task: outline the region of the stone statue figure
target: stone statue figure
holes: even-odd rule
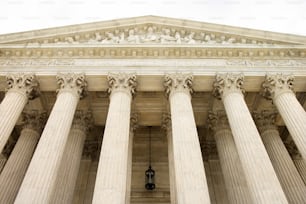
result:
[[[140,41],[139,35],[137,35],[135,34],[135,30],[134,29],[130,29],[129,32],[129,36],[127,38],[127,42],[130,43],[139,43]]]
[[[113,44],[118,44],[120,40],[120,39],[119,37],[114,35],[113,33],[109,32],[106,33],[106,38],[101,41],[101,43],[106,44],[115,43]]]
[[[163,29],[163,34],[161,36],[161,43],[168,43],[175,42],[176,40],[176,38],[170,35],[171,31],[170,33],[170,29]]]
[[[160,39],[160,35],[159,37],[158,35],[154,33],[154,29],[150,26],[151,27],[148,27],[146,34],[143,36],[141,40],[143,41],[141,42],[156,42]]]
[[[195,34],[196,33],[192,32],[184,38],[185,42],[189,44],[195,44],[196,41],[193,39]]]

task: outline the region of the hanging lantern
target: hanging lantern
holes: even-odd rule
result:
[[[155,173],[155,172],[151,167],[150,165],[148,169],[145,173],[146,177],[146,182],[145,186],[147,190],[151,190],[155,189],[154,179]]]
[[[155,189],[155,171],[152,169],[151,164],[151,130],[152,126],[149,126],[149,168],[146,170],[145,175],[145,180],[146,182],[145,187],[147,190],[151,190]]]

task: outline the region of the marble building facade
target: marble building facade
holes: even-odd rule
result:
[[[255,203],[306,203],[306,58],[306,37],[153,16],[140,17],[9,34],[0,36],[0,160],[0,203],[64,203],[105,203],[109,204],[166,203],[188,204],[193,203]],[[145,172],[148,167],[150,149],[152,156],[152,166],[156,173],[156,189],[150,191],[145,189]],[[152,135],[152,147],[149,148],[149,131]]]

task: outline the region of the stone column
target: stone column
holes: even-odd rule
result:
[[[92,192],[90,199],[86,198],[87,189],[91,188],[91,185],[89,188],[89,178],[91,173],[90,171],[92,163],[96,160],[98,148],[98,142],[99,141],[90,139],[85,141],[85,144],[83,150],[83,158],[81,161],[80,167],[77,179],[77,182],[75,190],[73,203],[76,204],[81,204],[86,203],[85,201],[86,199],[90,203],[92,199]],[[93,191],[94,185],[93,186],[91,190]]]
[[[5,157],[3,154],[0,154],[0,175],[2,171],[2,170],[4,167],[7,161],[6,155]]]
[[[132,171],[132,167],[133,161],[132,162],[133,148],[133,140],[135,132],[138,127],[138,117],[137,113],[133,113],[131,116],[130,121],[130,134],[129,139],[128,156],[128,167],[127,184],[126,202],[125,204],[129,204],[130,203],[131,189]]]
[[[306,185],[306,162],[301,156],[301,155],[298,150],[291,136],[289,135],[286,140],[285,145],[299,173],[305,185]]]
[[[162,127],[165,131],[167,136],[168,148],[168,154],[169,172],[170,188],[170,192],[171,204],[175,204],[177,203],[176,199],[176,195],[175,176],[174,167],[173,148],[172,135],[171,118],[170,114],[164,114],[162,120]]]
[[[130,119],[132,95],[135,91],[136,85],[136,76],[132,74],[120,73],[118,74],[109,74],[108,79],[109,83],[110,103],[105,128],[99,162],[95,186],[93,200],[93,204],[103,203],[114,204],[125,203],[126,201],[128,166],[129,140],[130,130]]]
[[[53,190],[52,200],[51,203],[62,204],[72,203],[74,191],[81,160],[84,143],[87,133],[90,127],[89,127],[92,123],[92,113],[87,111],[77,110],[74,116],[74,118],[65,149],[60,168],[59,173],[56,179],[56,186]]]
[[[284,203],[288,203],[286,197],[278,180],[268,155],[262,142],[258,131],[246,104],[243,97],[243,88],[242,90],[243,79],[243,75],[225,74],[223,75],[217,75],[214,85],[214,95],[217,97],[222,99],[233,136],[245,175],[250,192],[253,203],[278,203],[276,204]]]
[[[55,186],[56,179],[59,171],[60,165],[67,141],[74,115],[79,99],[84,96],[86,85],[85,76],[82,74],[72,74],[61,74],[57,75],[57,81],[60,87],[58,91],[57,98],[44,129],[42,135],[32,159],[16,199],[14,203],[29,203],[34,204],[49,203],[51,200],[52,192]]]
[[[235,204],[242,204],[251,203],[250,195],[242,168],[241,163],[236,147],[228,121],[226,115],[224,111],[220,110],[221,111],[210,112],[208,118],[208,123],[211,130],[213,130],[222,171],[229,200],[230,203]]]
[[[289,154],[285,146],[280,137],[275,121],[278,112],[272,111],[262,111],[260,112],[255,112],[254,116],[257,126],[259,130],[264,144],[271,160],[273,166],[281,184],[289,202],[290,203],[295,203],[299,204],[306,203],[306,187],[303,182]]]
[[[306,160],[306,139],[305,135],[306,131],[306,113],[304,109],[297,99],[293,91],[293,85],[294,77],[291,75],[275,74],[277,75],[267,75],[264,83],[263,84],[263,96],[268,99],[272,99],[287,127],[292,137],[304,160]]]
[[[29,99],[33,99],[39,95],[38,88],[38,82],[34,74],[12,74],[6,76],[7,84],[7,88],[8,90],[5,96],[0,105],[0,153],[3,149],[21,113]]]
[[[200,145],[195,122],[191,101],[192,82],[193,78],[190,74],[186,74],[176,73],[178,74],[165,75],[165,81],[166,93],[169,98],[171,114],[172,131],[173,157],[175,178],[176,192],[176,200],[178,204],[189,203],[197,204],[198,203],[210,203],[208,188],[205,173],[201,152]]]
[[[33,110],[33,111],[27,113],[23,113],[23,117],[25,123],[18,140],[9,158],[0,176],[0,203],[4,203],[8,204],[13,203],[20,187],[36,146],[39,139],[40,135],[42,129],[46,118],[46,114],[42,113],[41,115],[38,111]]]

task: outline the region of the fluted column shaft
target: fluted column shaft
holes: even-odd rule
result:
[[[277,113],[273,111],[264,111],[260,112],[255,112],[254,116],[262,138],[264,144],[271,160],[274,168],[281,184],[288,199],[289,203],[293,203],[298,204],[306,203],[306,187],[293,162],[283,142],[282,141],[276,126],[275,125],[275,120]]]
[[[0,175],[7,161],[7,158],[2,154],[0,154]]]
[[[26,115],[27,119],[26,123],[12,152],[0,176],[0,203],[4,203],[8,204],[13,203],[17,194],[25,173],[27,169],[40,136],[41,130],[45,116],[37,113],[38,112],[33,112]],[[35,120],[37,121],[30,121]]]
[[[54,189],[62,158],[67,141],[77,104],[86,86],[85,76],[77,74],[63,74],[57,76],[58,81],[60,88],[57,98],[41,137],[26,174],[15,201],[16,204],[21,203],[29,203],[34,204],[49,203],[51,200],[52,193]]]
[[[285,195],[279,182],[268,155],[262,142],[258,131],[253,120],[246,104],[241,90],[243,82],[243,75],[234,75],[226,74],[224,75],[218,75],[216,78],[214,91],[216,96],[218,96],[222,99],[230,126],[245,175],[253,203],[288,203]]]
[[[264,92],[264,96],[269,99],[272,99],[287,127],[296,145],[305,161],[306,159],[306,139],[305,135],[306,131],[306,113],[304,109],[297,99],[293,91],[293,83],[294,77],[290,75],[275,74],[277,75],[267,75],[264,83],[263,84]]]
[[[306,161],[303,159],[295,159],[293,160],[296,167],[305,185],[306,185]]]
[[[111,92],[110,99],[110,103],[105,128],[97,173],[93,199],[94,204],[104,203],[113,204],[124,204],[126,201],[127,186],[129,145],[130,125],[130,119],[132,95],[134,93],[136,84],[136,76],[122,73],[118,74],[112,74],[108,75],[110,87],[109,91]]]
[[[192,75],[174,74],[172,75],[166,75],[165,80],[166,91],[169,95],[172,129],[173,157],[175,177],[176,193],[176,200],[178,204],[192,203],[197,204],[210,203],[208,188],[205,173],[199,140],[192,108],[190,91],[192,84]]]
[[[138,126],[138,117],[137,113],[133,113],[131,116],[130,121],[130,130],[128,155],[128,172],[127,177],[126,202],[125,204],[129,204],[130,202],[131,190],[132,172],[133,156],[132,158],[133,152],[133,140],[135,132]]]
[[[76,182],[81,160],[84,143],[89,126],[88,126],[90,122],[92,117],[90,112],[86,113],[78,109],[75,114],[72,126],[69,134],[67,143],[65,149],[60,168],[59,173],[56,179],[56,186],[53,190],[52,200],[51,203],[62,204],[67,204],[72,203]]]
[[[177,203],[176,198],[176,191],[175,178],[174,165],[173,150],[172,131],[171,122],[171,118],[170,114],[164,114],[163,117],[163,122],[162,126],[165,131],[166,131],[168,146],[168,154],[169,172],[170,188],[170,192],[171,204],[175,204]]]
[[[231,131],[224,111],[219,111],[218,112],[210,113],[208,122],[211,129],[213,130],[222,171],[229,200],[230,203],[235,204],[242,204],[251,203],[249,190],[248,189],[244,173],[242,169],[241,163]]]
[[[34,75],[28,74],[14,74],[6,76],[7,80],[8,91],[5,96],[0,105],[0,153],[3,149],[21,113],[29,99],[32,99],[38,96],[37,87],[38,89],[38,83]]]

